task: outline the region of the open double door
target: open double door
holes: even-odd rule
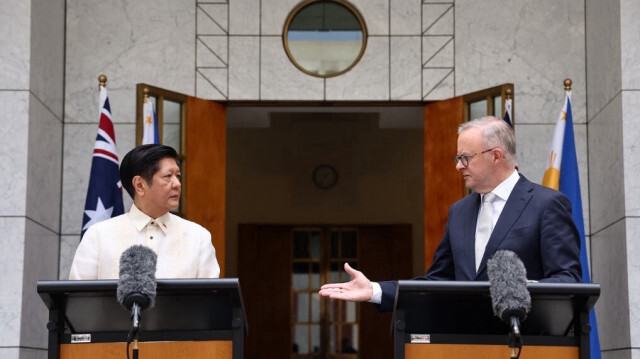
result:
[[[346,259],[366,270],[372,281],[413,277],[411,229],[409,225],[378,225],[356,226],[346,223],[343,227],[315,224],[308,226],[257,224],[242,225],[238,232],[238,250],[237,265],[250,326],[245,354],[247,358],[371,358],[392,357],[392,341],[388,331],[390,316],[377,313],[374,306],[366,303],[355,307],[331,304],[317,296],[317,285],[334,280],[348,281],[342,269],[336,267],[338,262]],[[226,105],[174,93],[142,84],[138,88],[146,87],[156,97],[158,112],[162,115],[162,101],[182,101],[180,146],[183,157],[184,188],[182,214],[188,219],[199,223],[211,231],[223,277],[225,267]],[[465,195],[464,184],[452,161],[457,147],[457,127],[470,116],[470,107],[486,104],[486,114],[504,115],[505,91],[512,90],[512,85],[508,84],[474,93],[424,105],[424,266],[426,271],[432,260],[433,254],[443,232],[449,206]],[[337,249],[337,257],[331,256],[332,234],[354,231],[357,244],[351,256],[345,256]],[[316,259],[301,259],[296,232],[317,233],[319,250]],[[296,288],[306,267],[310,278],[307,289]],[[306,254],[313,253],[313,245],[309,244]],[[502,103],[502,112],[497,108]]]

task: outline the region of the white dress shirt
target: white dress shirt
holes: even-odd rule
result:
[[[494,228],[505,205],[513,189],[520,178],[518,171],[514,170],[512,174],[495,188],[492,191],[496,196],[492,203],[493,213],[493,224],[492,228]],[[381,304],[382,292],[380,285],[376,282],[371,282],[373,293],[372,297],[369,302],[377,304]],[[481,205],[479,211],[480,211],[482,207]]]
[[[132,205],[131,210],[127,213],[92,225],[86,232],[78,247],[70,271],[69,280],[114,279],[119,278],[119,263],[121,254],[132,245],[144,245],[150,248],[158,255],[156,273],[156,278],[219,278],[220,270],[211,240],[211,234],[204,227],[175,215],[168,213],[156,219],[151,218]]]
[[[496,196],[492,203],[493,213],[493,223],[492,228],[494,228],[505,205],[513,189],[517,183],[520,177],[517,171],[514,170],[512,174],[495,188],[491,192],[495,194]],[[478,217],[480,217],[480,213],[482,206],[480,206]]]

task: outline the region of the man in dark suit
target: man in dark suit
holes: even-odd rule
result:
[[[570,201],[560,192],[530,182],[515,170],[516,164],[515,136],[512,128],[501,119],[493,117],[484,117],[462,124],[458,130],[457,154],[454,158],[457,170],[461,172],[466,186],[474,192],[452,205],[450,209],[444,235],[436,250],[432,265],[425,276],[416,279],[437,280],[488,281],[486,262],[498,250],[514,251],[526,266],[528,280],[551,282],[581,282],[580,247],[580,237],[572,218]],[[353,269],[345,262],[345,269],[354,279],[347,283],[333,283],[322,286],[319,294],[336,299],[355,301],[368,301],[378,304],[381,311],[392,310],[397,285],[396,281],[376,283],[369,281],[363,273]]]

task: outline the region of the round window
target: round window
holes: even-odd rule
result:
[[[295,66],[309,75],[320,77],[333,77],[346,72],[355,66],[364,53],[366,45],[366,27],[361,16],[353,6],[344,1],[338,0],[307,0],[298,5],[290,14],[285,25],[283,35],[284,46],[288,56]]]

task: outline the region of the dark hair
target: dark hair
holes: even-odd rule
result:
[[[159,169],[159,161],[165,158],[172,158],[177,161],[178,154],[172,147],[154,144],[148,144],[135,147],[124,156],[120,166],[120,178],[123,186],[133,199],[135,192],[132,181],[135,176],[140,176],[148,183],[150,183],[154,175]]]

